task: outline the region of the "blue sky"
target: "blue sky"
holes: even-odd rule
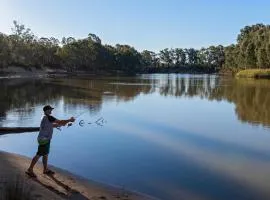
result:
[[[225,0],[163,0],[61,0],[1,0],[0,5],[0,31],[6,33],[11,33],[12,21],[16,20],[25,25],[31,28],[36,35],[48,37],[52,36],[59,39],[63,36],[72,36],[76,38],[86,37],[90,33],[95,33],[101,38],[103,43],[114,45],[118,43],[131,45],[140,51],[144,49],[158,51],[167,47],[172,48],[178,47],[185,48],[193,47],[198,48],[221,44],[227,45],[235,42],[239,30],[245,26],[257,23],[261,23],[270,24],[270,1],[264,0]]]

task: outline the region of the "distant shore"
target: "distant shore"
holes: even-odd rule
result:
[[[49,176],[43,175],[42,170],[42,164],[38,163],[35,169],[35,173],[37,174],[37,179],[33,179],[28,177],[25,172],[31,160],[27,157],[6,152],[0,151],[0,193],[1,195],[1,190],[6,187],[1,187],[1,184],[7,183],[15,179],[23,180],[23,183],[27,185],[27,188],[31,188],[31,194],[33,197],[33,199],[40,197],[37,199],[48,200],[54,199],[59,200],[65,199],[80,200],[113,200],[117,199],[128,200],[150,200],[156,199],[151,197],[137,193],[128,191],[122,188],[106,185],[92,181],[84,179],[78,176],[72,174],[68,172],[52,166],[49,166],[57,173],[53,176]]]

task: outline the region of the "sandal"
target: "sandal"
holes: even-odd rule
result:
[[[54,175],[55,173],[55,172],[49,169],[47,169],[47,170],[43,172],[43,174],[50,175]]]
[[[28,171],[25,171],[26,174],[32,178],[36,178],[37,177],[35,173],[32,171],[26,170]]]

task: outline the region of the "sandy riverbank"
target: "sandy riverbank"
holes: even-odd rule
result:
[[[141,195],[134,192],[127,191],[121,188],[114,187],[101,184],[96,182],[83,179],[68,172],[51,166],[51,168],[57,173],[53,176],[49,176],[43,175],[42,170],[42,164],[38,163],[35,169],[35,173],[37,174],[37,179],[33,179],[24,174],[30,162],[30,159],[26,157],[18,155],[0,151],[0,184],[7,182],[19,177],[28,185],[26,186],[31,188],[32,194],[34,197],[34,199],[51,200],[55,199],[56,200],[68,199],[75,200],[97,200],[101,199],[106,200],[113,200],[117,199],[124,200],[153,200],[154,198],[147,197],[146,195]],[[0,186],[0,194],[2,187]]]
[[[0,69],[0,78],[30,78],[39,77],[43,77],[60,76],[65,76],[69,74],[66,70],[59,69],[57,70],[46,68],[41,69],[33,67],[25,68],[26,67],[13,66],[9,66],[9,67],[2,69]]]
[[[44,68],[40,69],[40,68],[31,67],[27,68],[18,66],[11,66],[1,69],[0,67],[0,79],[7,78],[46,78],[48,77],[53,78],[57,77],[76,76],[82,76],[103,75],[116,75],[114,74],[121,75],[126,75],[126,73],[119,71],[120,70],[114,71],[106,71],[102,70],[96,71],[85,71],[77,70],[73,72],[69,72],[66,70],[62,69]]]

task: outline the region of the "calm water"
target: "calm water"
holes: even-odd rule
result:
[[[148,194],[165,200],[196,199],[270,199],[270,80],[238,80],[205,75],[144,75],[133,77],[91,77],[79,79],[47,79],[39,80],[15,79],[11,80],[5,79],[0,80],[1,93],[0,98],[0,126],[39,126],[43,104],[52,104],[55,108],[53,115],[60,119],[78,115],[83,112],[74,125],[61,131],[55,130],[51,148],[50,163],[84,177]],[[31,157],[36,151],[36,133],[0,136],[0,150],[17,153]],[[94,123],[101,116],[108,122],[100,126]],[[84,127],[78,124],[79,120],[84,120]]]

